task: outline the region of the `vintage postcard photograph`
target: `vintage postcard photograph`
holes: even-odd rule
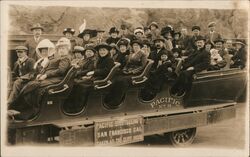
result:
[[[202,157],[249,157],[249,102],[248,95],[249,61],[249,2],[236,0],[221,1],[1,1],[1,8],[1,156],[5,157],[24,156],[67,156],[138,157],[142,156],[151,157],[169,156]]]

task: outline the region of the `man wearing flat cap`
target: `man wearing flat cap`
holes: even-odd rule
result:
[[[185,54],[185,56],[187,56],[192,53],[197,49],[196,44],[196,40],[199,35],[200,35],[201,28],[200,27],[195,25],[195,26],[192,27],[192,30],[193,36],[189,38],[189,40],[187,50]]]
[[[28,50],[28,48],[24,46],[17,46],[15,49],[17,53],[18,60],[15,62],[12,74],[12,80],[14,80],[13,87],[8,99],[8,106],[12,105],[17,98],[21,90],[25,84],[33,78],[33,74],[34,70],[33,68],[35,61],[34,59],[30,58],[27,56]]]
[[[205,38],[201,36],[197,36],[195,41],[197,46],[196,50],[190,55],[184,61],[182,65],[183,67],[178,77],[171,90],[171,93],[173,96],[182,97],[186,94],[185,93],[191,90],[193,78],[193,75],[204,70],[208,68],[210,63],[210,54],[205,49]]]
[[[214,47],[215,45],[214,41],[219,38],[221,38],[221,35],[217,32],[216,32],[215,28],[216,30],[216,23],[214,22],[210,22],[208,25],[209,32],[205,35],[206,41],[210,41],[213,45]]]
[[[44,30],[44,28],[38,23],[34,24],[30,29],[33,33],[33,37],[30,38],[26,40],[24,45],[28,48],[28,57],[34,59],[34,60],[38,60],[38,57],[36,53],[36,48],[39,42],[45,38],[43,38],[41,37],[42,33]]]

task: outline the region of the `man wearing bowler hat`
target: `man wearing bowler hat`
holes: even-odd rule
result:
[[[205,49],[205,38],[201,36],[197,36],[195,40],[197,47],[195,51],[185,59],[182,65],[183,66],[182,70],[179,75],[171,90],[171,93],[173,96],[182,97],[186,94],[185,93],[191,90],[193,78],[193,75],[204,70],[208,68],[210,63],[210,54]]]
[[[205,37],[206,39],[206,41],[210,41],[213,45],[214,47],[215,45],[214,41],[219,38],[221,38],[221,35],[217,32],[216,32],[215,28],[216,30],[216,23],[214,22],[210,22],[208,25],[209,32],[207,33]]]
[[[149,59],[152,59],[154,62],[152,66],[152,69],[153,71],[157,69],[159,60],[160,60],[162,53],[166,53],[168,52],[165,48],[165,38],[164,38],[161,36],[157,36],[155,40],[154,41],[155,50],[151,51],[151,53],[149,55]],[[167,54],[170,54],[170,50],[169,53]]]
[[[39,42],[45,38],[43,38],[41,37],[42,33],[44,30],[44,28],[38,23],[34,24],[30,29],[33,33],[33,37],[30,38],[26,40],[25,44],[24,44],[28,49],[28,57],[33,59],[36,60],[38,59],[38,57],[36,53],[36,48]]]

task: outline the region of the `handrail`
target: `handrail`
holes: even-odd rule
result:
[[[70,79],[73,74],[74,76],[75,68],[73,67],[71,67],[62,81],[58,83],[53,85],[50,85],[45,89],[49,90],[53,88],[65,86],[66,82]]]

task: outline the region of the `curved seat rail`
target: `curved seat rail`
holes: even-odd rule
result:
[[[117,70],[121,64],[117,62],[115,62],[115,64],[111,70],[110,71],[106,78],[105,78],[102,80],[98,80],[94,81],[94,88],[97,89],[102,89],[107,87],[111,85],[112,83],[111,79],[112,79],[115,74]]]
[[[153,60],[149,59],[147,59],[147,63],[143,71],[140,75],[132,77],[132,84],[134,85],[143,83],[148,79],[148,75],[151,68],[154,62]]]
[[[52,94],[56,94],[61,93],[65,91],[69,88],[69,83],[74,77],[76,70],[74,67],[71,67],[68,71],[66,75],[62,81],[58,83],[53,85],[48,85],[50,86],[46,87],[46,89],[50,95]]]

